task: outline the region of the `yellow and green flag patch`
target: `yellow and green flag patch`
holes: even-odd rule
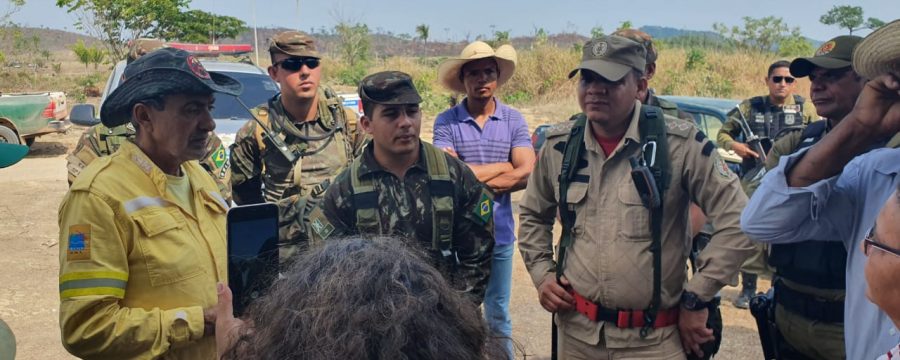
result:
[[[481,197],[477,205],[474,210],[475,215],[480,219],[481,219],[483,223],[487,223],[491,219],[493,212],[493,206],[491,198],[485,193],[483,191]]]

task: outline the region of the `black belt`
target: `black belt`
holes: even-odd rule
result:
[[[840,324],[844,323],[844,302],[828,300],[792,289],[777,280],[774,285],[775,289],[774,295],[775,303],[784,307],[785,309],[809,319],[830,323],[836,323]]]

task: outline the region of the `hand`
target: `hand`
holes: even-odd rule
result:
[[[570,310],[574,309],[575,304],[573,296],[564,288],[571,285],[563,275],[560,279],[560,283],[557,283],[556,274],[549,274],[544,279],[538,288],[540,304],[549,312],[554,313],[564,310]]]
[[[441,149],[445,152],[455,158],[459,158],[458,154],[457,153],[453,148],[449,147],[444,147],[446,148]]]
[[[695,311],[688,310],[680,307],[679,319],[678,326],[683,347],[687,354],[693,353],[702,358],[704,354],[700,347],[704,343],[715,340],[712,329],[707,328],[706,324],[708,319],[709,314],[707,309]]]
[[[732,150],[739,156],[744,159],[753,158],[759,158],[759,154],[750,149],[748,145],[738,142],[734,142],[732,145]]]
[[[214,307],[212,308],[203,310],[204,326],[204,337],[211,336],[215,334],[215,326],[217,317],[216,308]]]
[[[880,140],[900,132],[900,80],[895,76],[887,74],[876,77],[868,82],[861,93],[851,114],[852,118],[856,127],[868,132],[874,140]]]
[[[217,284],[218,301],[217,305],[213,308],[215,316],[214,321],[218,358],[221,358],[233,346],[245,324],[241,319],[234,319],[232,301],[232,293],[230,288],[221,283]]]

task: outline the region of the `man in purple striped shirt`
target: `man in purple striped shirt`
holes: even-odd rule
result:
[[[510,79],[515,69],[516,57],[515,50],[509,45],[500,46],[496,51],[485,43],[478,41],[466,46],[460,57],[447,60],[439,67],[439,78],[444,86],[457,92],[466,94],[466,98],[459,104],[439,115],[434,124],[434,145],[457,157],[469,166],[480,181],[488,185],[495,194],[494,214],[495,234],[492,267],[484,301],[485,316],[493,332],[497,335],[507,338],[506,345],[511,359],[514,355],[511,339],[512,328],[508,310],[509,305],[515,236],[511,205],[510,193],[525,188],[528,176],[534,168],[535,156],[525,119],[518,111],[502,103],[494,96],[496,89]]]

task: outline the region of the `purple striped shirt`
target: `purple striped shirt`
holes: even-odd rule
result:
[[[512,148],[519,147],[533,148],[527,124],[522,114],[495,98],[496,108],[494,113],[481,129],[466,109],[466,100],[441,114],[435,119],[433,145],[439,148],[449,147],[455,150],[462,161],[476,165],[506,162],[510,162]],[[510,194],[501,194],[495,198],[494,209],[495,237],[497,245],[512,244],[515,240]]]

